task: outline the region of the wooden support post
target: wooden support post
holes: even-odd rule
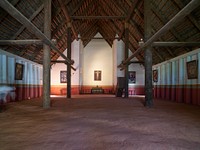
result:
[[[67,28],[67,56],[71,61],[71,23],[68,23]],[[71,98],[71,65],[67,64],[67,98]]]
[[[129,32],[128,25],[129,24],[125,23],[125,59],[129,58],[128,57],[129,51]],[[128,98],[129,96],[129,84],[128,86],[129,82],[128,83],[129,79],[128,81],[129,78],[129,74],[128,76],[129,70],[128,71],[129,66],[128,63],[125,67],[125,73],[124,71],[125,75],[125,98]]]
[[[49,108],[50,106],[50,62],[51,58],[50,51],[50,47],[48,45],[44,44],[43,47],[44,49],[43,56],[44,54],[43,59],[44,59],[43,62],[43,108]],[[51,0],[45,0],[44,3],[44,34],[45,34],[47,38],[51,39]]]
[[[152,107],[153,105],[153,93],[152,76],[152,50],[151,46],[147,46],[145,49],[145,106],[148,107]],[[151,36],[151,5],[151,1],[149,0],[144,0],[144,21],[145,41],[147,41]]]

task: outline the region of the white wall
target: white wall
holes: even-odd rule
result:
[[[167,61],[161,63],[153,66],[153,69],[157,69],[158,71],[158,82],[155,82],[154,85],[184,85],[199,84],[200,82],[200,73],[197,75],[199,76],[198,79],[188,79],[187,76],[187,72],[186,63],[192,60],[198,60],[198,72],[200,69],[200,63],[199,59],[200,53],[200,49],[196,49],[198,50],[195,50],[186,54],[182,55]]]
[[[41,85],[42,83],[42,65],[40,65],[38,64],[23,58],[12,54],[7,52],[0,49],[0,84],[19,84],[30,85],[28,84],[35,85]],[[22,80],[15,80],[15,63],[19,63],[24,65],[23,73],[23,77]]]
[[[117,77],[124,77],[124,70],[120,70],[117,66],[121,64],[121,63],[124,59],[124,50],[125,46],[123,41],[122,40],[118,41],[119,40],[114,40],[113,45],[113,52],[114,62],[113,75],[114,81],[114,85],[117,85]],[[134,63],[129,65],[129,71],[136,71],[136,83],[129,83],[129,87],[134,87],[136,85],[142,85],[142,86],[146,83],[144,82],[145,76],[144,65],[142,64]],[[135,57],[130,61],[137,61],[139,60]],[[129,49],[129,55],[130,57],[132,53]]]
[[[117,39],[113,41],[113,47],[112,45],[113,51],[113,79],[114,85],[117,85],[117,77],[124,77],[124,70],[120,70],[120,68],[118,68],[118,64],[119,66],[124,59],[124,53],[125,55],[124,50],[125,50],[124,43],[122,40],[118,41]]]
[[[78,41],[74,40],[72,43],[71,47],[72,49],[72,59],[76,62],[73,65],[73,66],[76,70],[77,71],[71,70],[71,77],[72,75],[71,81],[72,79],[71,84],[74,85],[79,85],[79,81],[80,67],[80,52],[82,48],[82,43],[79,39]],[[51,85],[66,85],[66,83],[60,83],[60,71],[67,71],[67,65],[63,63],[57,63],[53,65],[52,64],[51,73]],[[63,53],[66,57],[67,55],[67,50],[66,49]],[[59,57],[58,60],[63,60],[63,58],[61,57]]]
[[[145,74],[144,65],[143,64],[133,63],[129,65],[129,71],[135,71],[136,73],[136,83],[129,83],[129,88],[131,85],[131,87],[135,85],[144,85],[145,83]],[[138,61],[138,59],[136,58],[134,58],[130,61]],[[129,53],[129,57],[130,55],[132,53]]]
[[[40,97],[42,94],[42,79],[43,81],[42,73],[43,75],[42,65],[35,63],[31,61],[4,51],[0,49],[0,100],[4,99],[3,100],[5,103],[10,101],[30,99],[31,98]],[[16,80],[15,77],[15,69],[16,63],[22,64],[22,79]],[[6,89],[14,89],[10,91],[6,91]]]
[[[105,40],[98,39],[94,39],[84,48],[83,53],[83,85],[113,85],[113,58],[112,49],[107,43]],[[102,72],[102,80],[100,81],[94,81],[94,71],[97,70],[101,70]]]

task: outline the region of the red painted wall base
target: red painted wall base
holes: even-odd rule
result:
[[[168,100],[175,101],[181,103],[185,103],[189,104],[200,105],[200,85],[179,85],[163,86],[155,85],[157,86],[153,88],[157,90],[155,91],[154,92],[154,97],[159,99],[160,98]]]

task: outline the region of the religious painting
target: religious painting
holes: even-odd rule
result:
[[[134,71],[129,71],[129,75],[128,73],[129,77],[129,83],[136,83],[136,72]]]
[[[19,63],[16,63],[15,66],[15,80],[22,80],[23,79],[23,75],[24,65]]]
[[[157,70],[153,70],[153,82],[158,82],[158,70],[156,69]]]
[[[67,71],[60,71],[60,83],[67,83]]]
[[[188,79],[197,79],[198,77],[198,61],[196,60],[192,60],[194,61],[190,61],[186,63],[187,71],[187,75]]]
[[[101,70],[95,70],[94,73],[94,81],[101,81],[101,77],[102,73]]]

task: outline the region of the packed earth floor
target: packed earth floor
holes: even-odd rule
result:
[[[70,100],[64,97],[51,97],[51,109],[43,109],[42,104],[42,98],[8,103],[0,113],[0,149],[3,150],[200,150],[200,106],[196,106],[192,105],[161,100],[154,100],[154,108],[148,108],[144,107],[144,97],[136,96],[128,98],[117,98],[112,95],[81,95],[77,96],[73,96]]]

